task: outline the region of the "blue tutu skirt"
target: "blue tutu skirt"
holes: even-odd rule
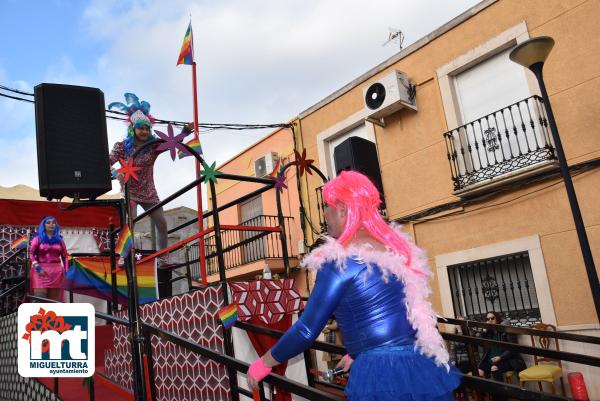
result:
[[[348,401],[454,401],[453,391],[460,384],[461,374],[456,368],[451,367],[450,372],[443,366],[437,366],[433,360],[420,354],[414,349],[414,345],[406,345],[402,346],[390,346],[377,348],[360,353],[352,365],[348,382],[345,389]]]

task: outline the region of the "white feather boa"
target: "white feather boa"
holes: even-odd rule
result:
[[[394,276],[403,282],[408,319],[412,326],[416,331],[416,345],[419,352],[434,359],[437,365],[443,365],[448,368],[449,357],[444,341],[436,327],[437,321],[437,316],[427,298],[432,293],[428,282],[432,274],[428,266],[424,252],[413,243],[409,236],[401,231],[397,225],[391,226],[410,246],[412,256],[410,266],[406,266],[406,258],[390,250],[383,252],[375,250],[369,245],[343,247],[333,237],[325,236],[325,243],[306,256],[301,262],[302,266],[315,271],[319,270],[326,262],[333,261],[339,269],[345,269],[347,257],[354,256],[368,265],[369,271],[376,264],[382,272],[384,281],[388,280],[390,276]],[[418,274],[419,271],[426,274]]]

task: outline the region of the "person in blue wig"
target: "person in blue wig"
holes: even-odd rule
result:
[[[62,301],[62,287],[65,271],[68,270],[68,251],[60,233],[60,227],[56,219],[52,216],[46,216],[40,222],[38,228],[37,235],[32,241],[30,247],[30,257],[31,267],[30,274],[31,286],[34,292],[34,295]]]
[[[126,104],[115,102],[109,104],[108,109],[116,108],[125,113],[128,117],[129,124],[126,136],[123,140],[115,143],[110,155],[110,161],[111,167],[121,159],[129,160],[137,148],[150,141],[157,139],[151,131],[155,120],[150,113],[150,104],[144,100],[140,102],[138,97],[132,93],[125,93]],[[134,165],[142,168],[137,172],[138,180],[130,178],[129,183],[130,206],[134,219],[137,214],[137,204],[146,210],[160,202],[154,181],[153,171],[155,161],[161,152],[157,150],[158,144],[144,149],[141,154],[137,154]],[[153,211],[150,216],[157,229],[157,245],[160,250],[167,246],[167,224],[162,207]],[[158,267],[166,267],[169,263],[169,254],[167,253],[158,257]],[[123,191],[125,185],[122,174],[115,174],[113,169],[113,176],[119,180]],[[192,124],[186,124],[182,131],[188,134],[192,132]],[[119,258],[119,264],[123,264],[123,259]]]

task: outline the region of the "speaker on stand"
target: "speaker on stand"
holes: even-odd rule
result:
[[[57,84],[44,83],[34,87],[38,168],[40,195],[49,199],[59,199],[66,196],[77,199],[93,199],[111,190],[111,182],[104,97],[103,92],[96,88]]]

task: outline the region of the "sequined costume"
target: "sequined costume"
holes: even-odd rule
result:
[[[349,400],[371,401],[412,400],[432,401],[452,400],[452,390],[458,386],[460,378],[458,373],[448,365],[448,354],[436,327],[436,318],[426,297],[430,293],[427,285],[428,275],[420,275],[405,268],[403,258],[391,252],[379,252],[367,247],[345,249],[331,238],[327,244],[320,247],[305,259],[304,264],[318,271],[316,283],[303,314],[294,325],[270,351],[276,361],[284,361],[307,349],[319,334],[331,315],[335,314],[347,351],[354,360],[346,390]],[[419,264],[425,263],[421,257]]]
[[[31,284],[32,288],[61,288],[65,270],[68,269],[68,252],[64,240],[53,244],[41,243],[39,236],[32,240],[30,247],[30,259],[32,263],[32,267],[30,272]],[[33,266],[36,261],[40,265]]]
[[[129,191],[130,199],[138,204],[148,204],[153,205],[159,202],[159,199],[155,185],[153,176],[154,164],[160,152],[156,150],[158,144],[146,148],[136,156],[134,165],[142,168],[137,172],[138,180],[131,178],[129,181]],[[124,141],[120,141],[115,143],[110,154],[110,164],[111,166],[119,161],[120,157],[125,160],[129,158],[126,152]],[[120,182],[122,187],[124,182]],[[137,149],[134,145],[134,151]]]

